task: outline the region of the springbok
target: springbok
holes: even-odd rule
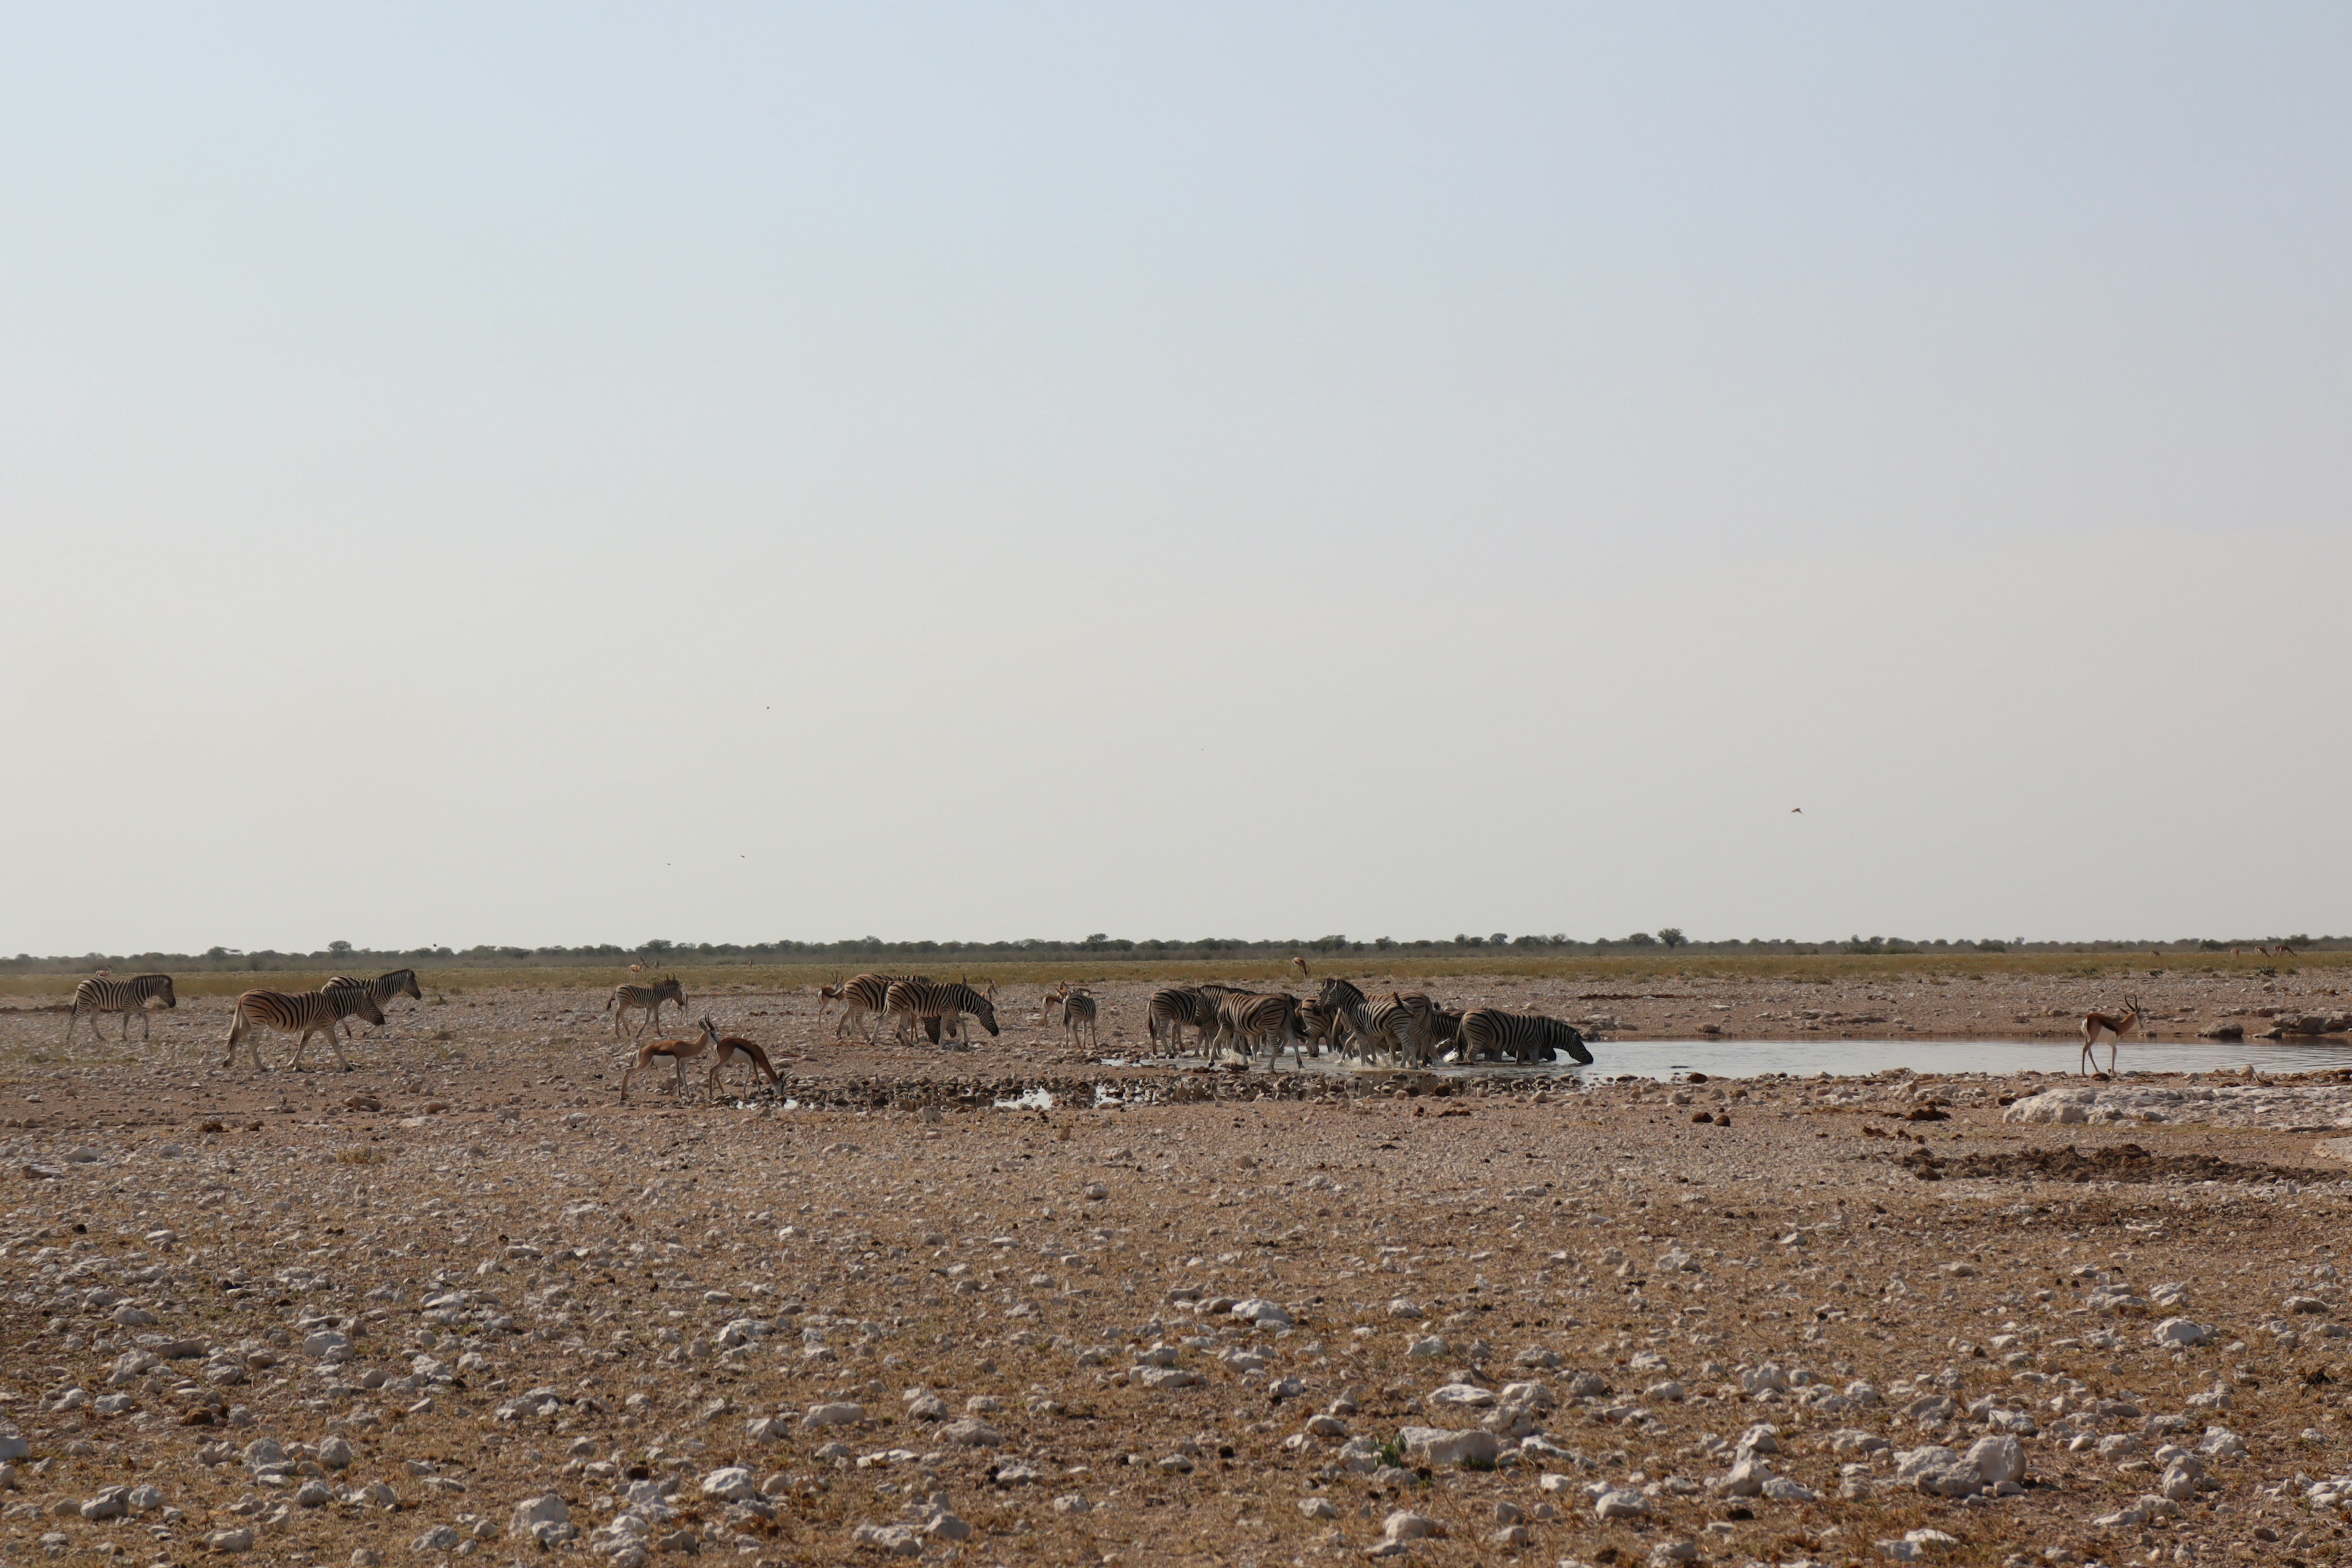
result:
[[[2126,1009],[2120,1016],[2095,1011],[2085,1015],[2080,1024],[2084,1043],[2078,1063],[2079,1071],[2095,1071],[2095,1049],[2103,1041],[2110,1046],[2109,1075],[2114,1073],[2121,1038],[2139,1027],[2142,1020],[2142,1008],[2138,997],[2126,998]]]
[[[1294,954],[1290,962],[1297,970],[1303,981],[1311,978],[1307,962],[1302,954]]]
[[[707,1016],[700,1022],[700,1032],[692,1038],[654,1040],[638,1047],[635,1062],[622,1071],[620,1099],[625,1104],[629,1079],[635,1073],[649,1068],[656,1060],[667,1059],[674,1065],[677,1095],[683,1100],[686,1063],[709,1055],[712,1058],[707,1079],[706,1097],[716,1099],[723,1071],[739,1059],[750,1062],[754,1071],[754,1088],[762,1074],[772,1085],[779,1079],[762,1047],[755,1042],[737,1037],[720,1037],[712,1019]]]

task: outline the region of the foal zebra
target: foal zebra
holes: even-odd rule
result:
[[[883,1012],[895,1026],[900,1045],[912,1044],[908,1032],[909,1024],[939,1027],[943,1035],[961,1043],[962,1016],[969,1013],[978,1018],[992,1037],[1001,1033],[991,997],[966,984],[933,982],[917,979],[893,980],[887,988]]]
[[[820,1021],[831,1001],[841,1000],[845,1009],[835,1028],[836,1039],[843,1038],[853,1022],[870,1016],[876,1022],[863,1031],[869,1045],[876,1038],[884,1012],[889,985],[900,981],[924,981],[928,977],[891,975],[868,972],[855,976],[839,986],[820,986]]]
[[[1098,1009],[1097,1000],[1082,989],[1072,989],[1066,984],[1056,992],[1046,994],[1043,1010],[1043,1022],[1051,1025],[1053,1009],[1059,1005],[1063,1011],[1063,1024],[1073,1046],[1076,1045],[1081,1026],[1098,1048],[1097,1018]]]
[[[298,1047],[290,1067],[299,1071],[310,1035],[323,1030],[343,1071],[352,1070],[341,1051],[336,1026],[353,1013],[373,1025],[383,1025],[383,1015],[366,989],[333,989],[289,994],[255,990],[240,994],[236,1005],[223,1067],[232,1067],[239,1042],[247,1042],[256,1072],[268,1070],[259,1055],[257,1032],[265,1029],[298,1036]]]
[[[650,1026],[657,1028],[660,1008],[665,1002],[675,1002],[684,1014],[688,1005],[680,979],[669,978],[650,985],[624,984],[614,987],[605,1010],[614,1015],[616,1038],[621,1035],[625,1019],[632,1011],[642,1011],[650,1015]],[[644,1033],[646,1026],[641,1026],[639,1034]],[[381,1016],[373,1021],[382,1023]]]
[[[423,998],[415,971],[412,967],[383,973],[373,979],[340,975],[332,976],[325,984],[323,990],[358,989],[366,990],[379,1007],[395,995],[404,995],[422,1002]],[[352,1027],[347,1018],[343,1023],[342,1028],[346,1040],[352,1037]]]
[[[1563,1057],[1586,1066],[1593,1061],[1579,1030],[1564,1022],[1545,1016],[1514,1014],[1482,1006],[1465,1015],[1458,1027],[1459,1060],[1474,1061],[1486,1056],[1506,1057],[1522,1062],[1549,1061]]]
[[[152,973],[120,981],[104,978],[84,979],[75,991],[66,1043],[69,1047],[79,1014],[86,1009],[93,1013],[93,1033],[98,1031],[104,1013],[122,1014],[122,1040],[127,1043],[130,1015],[137,1011],[142,1022],[142,1042],[152,1037],[152,1018],[147,1005],[158,999],[166,1008],[176,1008],[176,997],[171,975]]]

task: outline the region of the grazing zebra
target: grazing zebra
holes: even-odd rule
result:
[[[142,1042],[152,1037],[152,1017],[148,1010],[149,1004],[159,999],[166,1008],[176,1008],[176,996],[172,977],[164,973],[140,974],[120,982],[107,978],[85,979],[76,987],[66,1043],[69,1047],[79,1014],[86,1009],[94,1013],[93,1032],[98,1031],[102,1015],[113,1012],[122,1014],[122,1040],[127,1044],[129,1017],[135,1010],[142,1022]]]
[[[1271,1063],[1277,1062],[1286,1040],[1294,1047],[1303,1066],[1306,1042],[1300,1023],[1298,999],[1286,993],[1265,994],[1233,993],[1220,1000],[1215,1044],[1221,1047],[1232,1045],[1247,1063],[1260,1043],[1266,1047]]]
[[[332,976],[325,984],[324,989],[365,989],[380,1008],[385,1002],[397,995],[405,995],[421,1003],[423,998],[416,973],[412,967],[383,973],[373,979],[342,975]],[[352,1037],[352,1026],[348,1018],[341,1025],[346,1040]]]
[[[873,1042],[882,1018],[888,987],[900,980],[921,981],[929,977],[882,974],[869,972],[858,974],[838,986],[820,986],[820,1022],[832,1001],[840,1000],[845,1004],[845,1013],[836,1025],[836,1039],[843,1038],[853,1022],[870,1016],[876,1021],[863,1031],[869,1044]]]
[[[643,1011],[650,1015],[650,1026],[657,1028],[660,1006],[666,1002],[675,1002],[684,1013],[688,1005],[680,979],[669,978],[650,985],[625,984],[615,986],[604,1009],[614,1015],[616,1038],[621,1035],[625,1019],[632,1011]],[[641,1025],[639,1034],[643,1033],[646,1026]]]
[[[384,1016],[366,989],[338,989],[288,994],[256,990],[240,994],[236,1005],[223,1067],[233,1067],[237,1044],[247,1041],[256,1071],[268,1071],[259,1055],[257,1032],[265,1029],[298,1036],[298,1047],[290,1067],[299,1071],[310,1036],[323,1030],[343,1071],[352,1070],[341,1049],[336,1027],[344,1017],[355,1014],[371,1024],[382,1026]]]
[[[1076,1045],[1081,1025],[1097,1049],[1099,1045],[1097,1027],[1097,1002],[1083,989],[1073,989],[1065,985],[1059,991],[1046,994],[1044,1010],[1044,1021],[1050,1025],[1054,1008],[1059,1006],[1063,1012],[1063,1024],[1073,1046]]]
[[[1459,1059],[1471,1062],[1487,1057],[1507,1058],[1522,1062],[1551,1061],[1563,1056],[1580,1064],[1590,1065],[1593,1059],[1579,1030],[1565,1023],[1547,1016],[1515,1014],[1490,1007],[1479,1007],[1465,1014],[1458,1028]]]
[[[990,996],[964,983],[943,983],[915,979],[893,980],[887,989],[883,1012],[895,1026],[900,1045],[911,1044],[908,1031],[910,1023],[941,1031],[930,1037],[937,1042],[942,1036],[961,1044],[961,1017],[965,1013],[976,1016],[992,1037],[1001,1033]]]
[[[707,1079],[706,1098],[716,1099],[725,1069],[740,1058],[753,1068],[753,1083],[755,1089],[762,1074],[772,1086],[780,1080],[762,1047],[751,1040],[732,1036],[720,1037],[713,1021],[706,1015],[698,1036],[686,1040],[671,1039],[649,1041],[638,1047],[635,1063],[625,1068],[621,1076],[620,1099],[625,1104],[629,1077],[650,1067],[658,1058],[671,1061],[677,1076],[676,1091],[682,1100],[685,1085],[685,1064],[708,1054],[713,1058]]]
[[[1153,1047],[1159,1047],[1164,1031],[1170,1049],[1181,1054],[1183,1048],[1182,1029],[1188,1026],[1195,1029],[1204,1052],[1210,1037],[1216,1026],[1216,999],[1199,986],[1164,986],[1153,992],[1147,1007],[1147,1031]]]

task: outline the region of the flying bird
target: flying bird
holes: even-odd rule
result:
[[[1802,808],[1790,808],[1791,814],[1802,815]]]

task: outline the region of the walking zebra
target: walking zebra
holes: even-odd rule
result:
[[[1155,1049],[1160,1043],[1164,1030],[1170,1050],[1181,1055],[1183,1048],[1182,1029],[1189,1026],[1197,1031],[1198,1041],[1205,1054],[1209,1038],[1216,1028],[1216,998],[1200,986],[1164,986],[1153,992],[1147,1007],[1147,1032]]]
[[[899,981],[927,981],[928,977],[882,974],[869,972],[858,974],[838,986],[820,986],[820,1022],[832,1000],[841,1000],[845,1011],[836,1025],[836,1039],[843,1038],[853,1022],[870,1016],[876,1021],[863,1031],[868,1043],[873,1043],[882,1018],[889,985]]]
[[[423,998],[416,973],[412,967],[383,973],[373,979],[340,975],[332,976],[325,984],[324,989],[365,989],[379,1007],[396,995],[405,995],[421,1003]],[[348,1019],[343,1022],[342,1028],[346,1040],[352,1037],[352,1026]]]
[[[1225,996],[1219,1004],[1216,1044],[1220,1047],[1233,1046],[1246,1063],[1259,1044],[1266,1046],[1271,1064],[1277,1062],[1286,1040],[1294,1047],[1303,1066],[1306,1040],[1300,1025],[1298,999],[1284,992],[1264,994],[1239,993]]]
[[[665,1002],[675,1002],[684,1014],[688,1005],[681,980],[669,978],[650,985],[625,984],[615,986],[604,1010],[614,1015],[616,1038],[620,1036],[625,1019],[632,1011],[642,1011],[650,1015],[650,1026],[657,1027],[660,1008]],[[646,1026],[641,1025],[638,1034],[644,1033]]]
[[[1485,1006],[1468,1012],[1463,1018],[1457,1033],[1459,1059],[1471,1062],[1486,1057],[1507,1058],[1521,1062],[1543,1062],[1564,1057],[1584,1066],[1594,1060],[1577,1028],[1548,1016],[1515,1014]]]
[[[883,1012],[896,1028],[899,1044],[912,1044],[908,1032],[910,1023],[940,1029],[934,1041],[943,1037],[961,1043],[962,1015],[975,1016],[992,1037],[1001,1033],[991,997],[964,983],[942,983],[914,979],[892,980],[886,993]]]
[[[176,995],[171,975],[152,973],[120,981],[105,978],[84,979],[75,989],[66,1043],[69,1047],[80,1012],[92,1011],[94,1034],[99,1030],[101,1016],[108,1013],[122,1014],[122,1040],[127,1043],[130,1015],[137,1011],[142,1022],[142,1042],[152,1037],[152,1020],[148,1004],[159,1000],[165,1008],[176,1008]]]
[[[1065,984],[1059,991],[1046,994],[1044,1009],[1044,1021],[1050,1025],[1054,1009],[1058,1006],[1062,1009],[1064,1027],[1073,1046],[1076,1044],[1082,1026],[1095,1046],[1098,1047],[1097,1019],[1097,1002],[1083,989],[1073,989]]]
[[[352,1070],[341,1049],[336,1027],[344,1017],[354,1014],[372,1024],[381,1026],[385,1020],[372,995],[364,989],[336,989],[288,994],[256,990],[240,994],[236,1005],[223,1067],[233,1067],[237,1044],[247,1041],[256,1071],[267,1071],[258,1049],[257,1031],[266,1029],[298,1036],[298,1047],[290,1067],[299,1071],[310,1035],[323,1030],[343,1071]]]
[[[1424,994],[1391,994],[1385,1001],[1369,1006],[1362,1030],[1373,1043],[1384,1048],[1387,1056],[1403,1065],[1425,1066],[1431,1058],[1438,1035],[1438,1021],[1441,1011]]]

